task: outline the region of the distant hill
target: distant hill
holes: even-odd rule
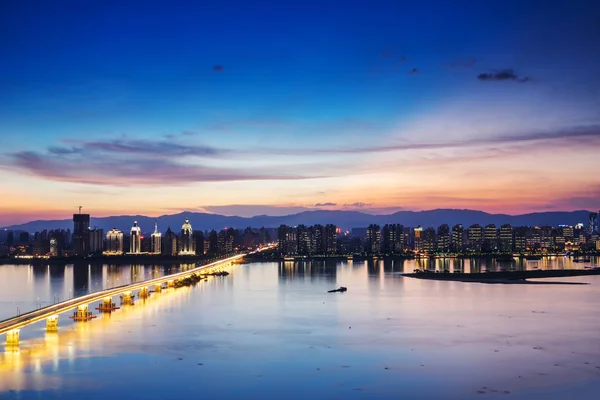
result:
[[[293,225],[303,224],[308,225],[332,223],[345,229],[356,227],[365,227],[372,223],[383,225],[387,223],[398,223],[408,226],[436,227],[444,223],[449,225],[462,224],[466,226],[473,224],[485,225],[490,224],[502,225],[508,223],[514,226],[536,226],[568,224],[573,225],[582,222],[587,225],[589,211],[555,212],[544,212],[519,215],[491,214],[475,210],[438,209],[425,211],[402,211],[388,215],[374,215],[353,211],[308,211],[285,216],[270,216],[262,215],[249,218],[202,213],[186,212],[170,215],[164,215],[156,218],[139,215],[91,218],[91,226],[107,230],[115,228],[128,232],[132,225],[133,221],[137,221],[145,234],[153,231],[155,222],[158,222],[160,232],[165,232],[169,226],[176,232],[180,230],[185,218],[189,219],[194,229],[200,230],[221,229],[228,227],[240,228],[253,227],[276,227],[282,224]],[[40,220],[18,225],[8,226],[2,229],[21,230],[31,232],[54,229],[73,229],[73,223],[71,219],[63,220]]]

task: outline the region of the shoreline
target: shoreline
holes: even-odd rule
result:
[[[110,256],[70,257],[36,258],[4,258],[0,259],[0,265],[10,265],[8,264],[41,266],[46,265],[66,265],[71,264],[75,265],[92,264],[178,264],[207,263],[231,256],[236,253],[217,257],[212,256],[200,255],[171,256],[165,255],[128,255]]]
[[[427,280],[475,283],[502,284],[548,284],[579,285],[588,283],[570,282],[557,282],[553,281],[549,282],[528,281],[528,279],[561,278],[570,277],[591,276],[600,275],[600,269],[574,269],[568,270],[565,269],[561,270],[539,270],[511,271],[468,273],[433,273],[429,272],[403,273],[403,277],[413,278]]]

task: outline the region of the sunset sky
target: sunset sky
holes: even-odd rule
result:
[[[0,2],[0,226],[42,218],[68,218],[78,204],[95,216],[126,214],[162,215],[187,210],[246,216],[261,214],[280,215],[306,209],[349,209],[375,213],[438,208],[466,208],[509,213],[600,208],[600,2],[586,1],[311,1],[61,1],[7,0]]]

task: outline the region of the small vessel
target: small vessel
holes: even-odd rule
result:
[[[542,258],[542,256],[540,255],[526,255],[525,258],[527,260],[541,260]]]
[[[337,288],[339,289],[329,290],[328,293],[343,292],[347,291],[347,288],[342,286],[343,287]]]

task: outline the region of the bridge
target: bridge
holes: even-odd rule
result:
[[[101,307],[107,309],[116,308],[111,297],[121,295],[124,303],[131,302],[134,296],[134,291],[138,291],[138,297],[147,297],[150,293],[149,288],[153,287],[155,292],[161,292],[164,283],[167,283],[167,287],[174,287],[176,281],[189,278],[196,273],[209,273],[217,271],[225,265],[229,265],[247,255],[273,248],[269,246],[249,253],[242,254],[223,259],[209,264],[199,266],[189,270],[157,278],[120,286],[91,293],[55,304],[8,319],[0,321],[0,334],[6,334],[6,346],[18,346],[20,329],[29,325],[46,319],[46,331],[58,331],[58,315],[73,309],[77,310],[72,317],[79,321],[86,321],[94,317],[88,310],[88,304],[102,300]]]

